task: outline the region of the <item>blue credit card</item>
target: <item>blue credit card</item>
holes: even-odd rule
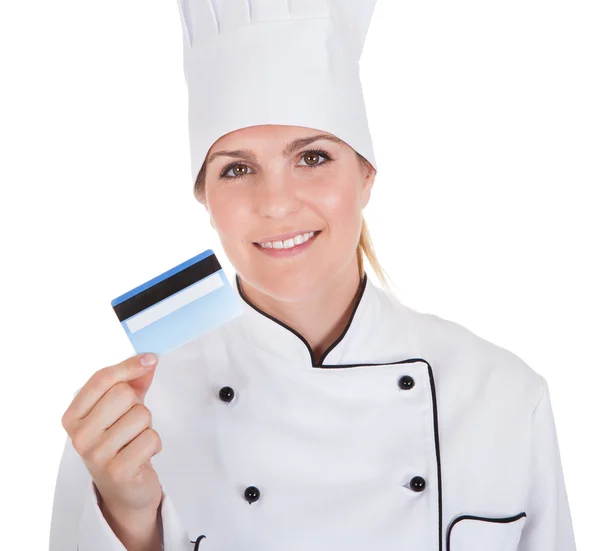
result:
[[[232,288],[213,251],[209,249],[110,301],[114,310],[137,354],[145,352],[153,352],[160,356],[183,345],[205,333],[218,327],[242,313],[241,300]]]

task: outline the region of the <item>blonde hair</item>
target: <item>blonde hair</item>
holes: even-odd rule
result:
[[[386,276],[386,272],[382,267],[376,255],[364,215],[362,215],[361,231],[356,253],[361,281],[364,275],[364,257],[368,260],[371,266],[384,288],[390,291]],[[199,172],[194,185],[194,195],[197,200],[203,203],[202,199],[205,195],[206,175],[206,159]],[[355,151],[362,169],[369,173],[376,173],[375,169],[367,159]]]

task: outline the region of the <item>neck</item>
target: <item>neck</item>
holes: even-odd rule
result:
[[[357,264],[350,264],[348,269],[340,273],[339,277],[329,280],[310,294],[310,298],[299,301],[281,301],[270,295],[263,293],[240,278],[240,283],[243,295],[257,308],[300,333],[309,344],[317,361],[327,349],[342,333],[349,321],[359,295],[362,277]]]

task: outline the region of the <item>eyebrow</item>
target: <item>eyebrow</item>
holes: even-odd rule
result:
[[[318,140],[327,140],[336,143],[342,143],[342,140],[333,135],[323,134],[320,134],[296,139],[286,145],[281,154],[286,158],[293,154],[295,152]],[[215,158],[223,156],[237,158],[257,163],[256,155],[250,150],[234,150],[230,151],[218,151],[211,154],[207,161],[207,165],[211,163]]]

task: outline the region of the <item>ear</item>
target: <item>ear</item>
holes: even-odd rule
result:
[[[373,168],[369,168],[364,177],[361,192],[361,198],[362,208],[365,208],[369,201],[371,193],[372,188],[375,180],[376,172]]]
[[[195,198],[198,202],[204,206],[207,211],[209,210],[207,205],[206,196],[206,191],[204,190],[202,194],[198,193],[195,188],[193,193]]]

